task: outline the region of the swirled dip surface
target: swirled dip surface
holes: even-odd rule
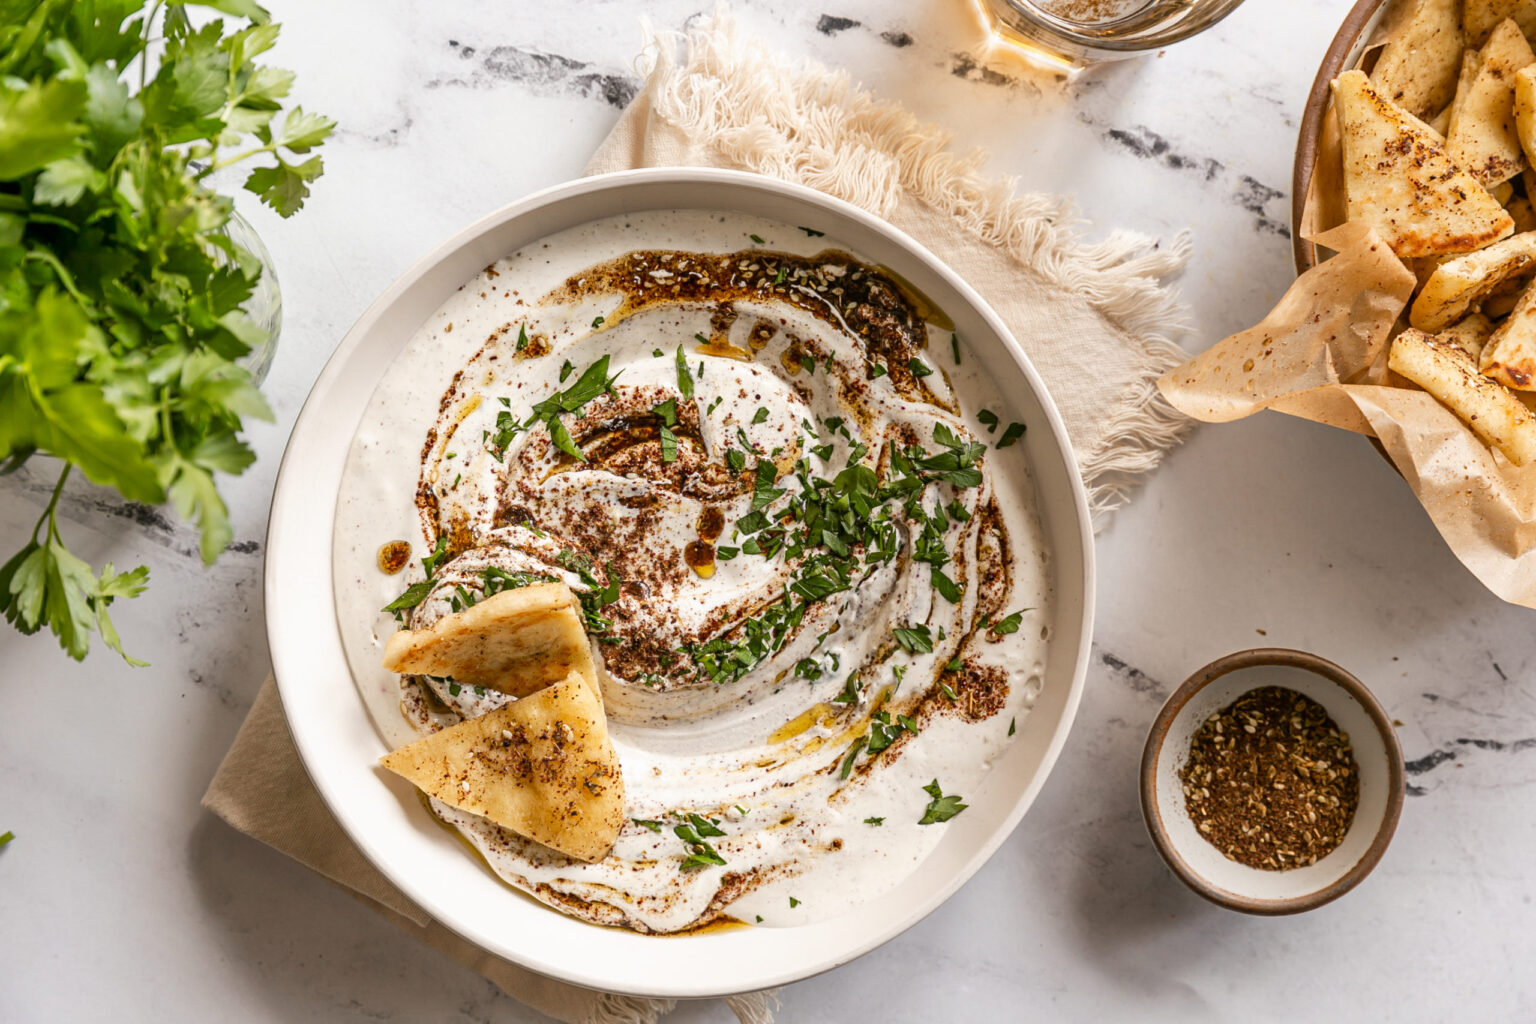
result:
[[[378,570],[379,546],[405,538],[435,571],[401,618],[417,629],[488,592],[540,578],[562,578],[583,596],[631,818],[606,861],[579,864],[474,816],[434,802],[433,812],[464,835],[503,879],[557,908],[595,922],[668,933],[726,919],[780,926],[830,916],[889,891],[939,842],[957,803],[976,791],[1040,688],[1051,586],[1026,463],[1004,405],[920,295],[812,230],[736,215],[659,211],[597,222],[549,238],[492,264],[430,317],[387,373],[353,444],[337,525],[338,608],[354,671],[375,718],[391,745],[494,708],[509,697],[438,679],[396,679],[378,669],[379,647],[397,623],[377,610],[425,577],[419,565],[392,579]]]

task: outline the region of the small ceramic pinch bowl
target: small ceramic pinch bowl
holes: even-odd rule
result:
[[[1282,915],[1308,911],[1334,900],[1358,884],[1379,862],[1397,826],[1404,795],[1403,757],[1389,717],[1361,681],[1328,660],[1302,651],[1267,648],[1242,651],[1222,658],[1197,671],[1172,694],[1151,726],[1141,764],[1141,800],[1145,820],[1155,847],[1176,876],[1198,895],[1227,908],[1256,915]],[[1205,721],[1252,689],[1269,686],[1289,688],[1320,704],[1349,739],[1358,768],[1359,796],[1356,813],[1341,844],[1313,864],[1282,871],[1257,869],[1229,859],[1199,833],[1188,812],[1180,778],[1194,734]]]

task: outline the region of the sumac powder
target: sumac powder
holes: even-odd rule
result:
[[[1206,720],[1193,735],[1189,755],[1180,773],[1188,812],[1199,833],[1228,858],[1256,869],[1285,870],[1310,865],[1336,848],[1346,835],[1358,804],[1358,769],[1348,738],[1320,704],[1295,691],[1274,685],[1251,690]]]

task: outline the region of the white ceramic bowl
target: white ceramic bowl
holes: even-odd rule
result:
[[[1170,696],[1151,728],[1143,756],[1141,786],[1143,812],[1154,844],[1175,874],[1199,895],[1229,908],[1253,914],[1278,915],[1307,911],[1336,899],[1360,882],[1377,864],[1395,830],[1404,796],[1403,758],[1389,717],[1363,684],[1335,664],[1310,653],[1280,649],[1257,649],[1233,654],[1201,669]],[[1312,865],[1285,871],[1259,870],[1228,859],[1198,832],[1188,813],[1179,774],[1186,761],[1194,732],[1210,717],[1253,688],[1284,686],[1318,702],[1349,737],[1359,771],[1359,804],[1348,832],[1338,847]]]
[[[935,909],[976,871],[1017,825],[1059,754],[1079,702],[1089,650],[1093,601],[1092,539],[1085,495],[1059,415],[1019,344],[971,287],[914,241],[865,211],[806,188],[736,171],[678,168],[633,171],[573,181],[503,208],[454,236],[406,272],[373,304],[345,337],[319,377],[297,421],[280,469],[267,538],[265,593],[270,653],[293,738],[318,790],[348,835],[388,878],[439,922],[491,952],[533,970],[585,987],[670,998],[721,995],[788,983],[844,963],[894,937]],[[381,376],[424,319],[478,270],[527,243],[595,219],[646,209],[718,209],[825,226],[829,236],[899,273],[951,315],[968,347],[998,381],[1011,404],[1010,417],[1030,425],[1022,441],[1031,466],[1055,581],[1053,636],[1038,702],[964,814],[949,824],[941,844],[895,890],[842,917],[794,928],[746,928],[661,938],[589,925],[562,915],[507,887],[414,800],[404,799],[380,775],[375,762],[387,752],[352,681],[338,631],[331,568],[337,485],[359,419]]]

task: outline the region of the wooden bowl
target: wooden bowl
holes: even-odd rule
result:
[[[1331,99],[1331,82],[1340,73],[1356,66],[1372,34],[1394,5],[1392,0],[1358,0],[1348,13],[1323,58],[1308,96],[1299,130],[1293,169],[1291,223],[1294,260],[1298,276],[1319,262],[1316,246],[1302,238],[1301,229],[1306,200],[1317,158],[1319,140]]]
[[[1360,883],[1381,859],[1396,829],[1404,799],[1405,777],[1402,753],[1390,717],[1361,681],[1335,664],[1312,653],[1278,648],[1262,648],[1237,652],[1205,666],[1183,683],[1169,698],[1150,729],[1141,764],[1141,801],[1146,825],[1155,847],[1176,876],[1195,893],[1218,905],[1249,914],[1273,916],[1304,912],[1333,901]],[[1338,727],[1349,735],[1359,773],[1359,802],[1346,836],[1337,847],[1311,865],[1283,871],[1261,870],[1228,859],[1198,832],[1188,813],[1179,774],[1188,756],[1192,736],[1202,723],[1252,688],[1282,685],[1321,703]]]

